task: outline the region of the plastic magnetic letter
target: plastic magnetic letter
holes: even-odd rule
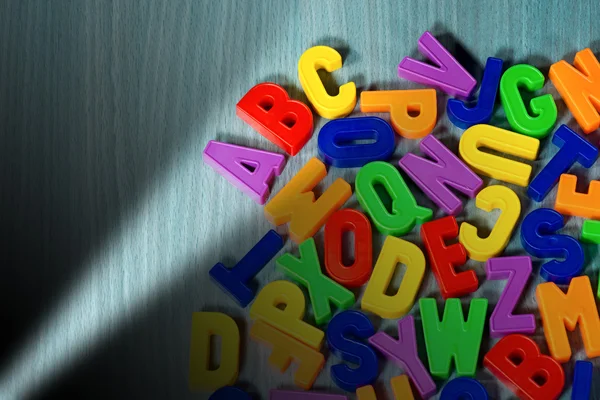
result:
[[[425,257],[419,247],[412,243],[392,236],[387,236],[385,240],[374,269],[361,301],[361,308],[372,312],[383,318],[394,319],[400,318],[409,312],[413,305],[425,272]],[[399,262],[406,265],[406,272],[396,293],[392,296],[386,294]]]
[[[362,113],[381,112],[386,112],[390,114],[390,123],[397,134],[408,139],[419,139],[429,134],[435,126],[437,119],[437,102],[435,89],[417,89],[415,90],[364,91],[362,91],[360,99],[360,108]],[[418,112],[418,115],[414,116],[408,113],[415,113]]]
[[[428,222],[422,225],[421,230],[421,236],[427,250],[432,270],[437,281],[443,298],[447,299],[451,297],[459,297],[477,290],[479,283],[478,279],[474,271],[470,270],[457,273],[455,267],[465,264],[467,257],[465,247],[460,243],[456,243],[449,246],[445,246],[445,239],[455,238],[459,232],[456,220],[453,216],[448,216],[443,218]]]
[[[488,236],[484,238],[478,236],[476,227],[464,221],[460,226],[459,241],[465,248],[470,258],[483,262],[492,257],[499,255],[507,246],[520,215],[521,205],[519,198],[514,191],[505,186],[497,185],[487,187],[480,191],[476,197],[476,207],[488,212],[498,208],[501,212],[492,230]]]
[[[236,109],[236,114],[264,137],[292,156],[296,155],[310,138],[313,130],[313,116],[308,106],[301,102],[290,99],[285,89],[275,83],[261,83],[249,90],[237,104]]]
[[[250,317],[254,320],[258,319],[262,320],[288,335],[302,342],[312,348],[320,350],[324,336],[324,332],[303,321],[305,310],[305,300],[304,295],[299,287],[290,282],[281,280],[269,283],[260,291],[250,309]],[[281,304],[285,305],[284,310],[277,307]]]
[[[592,362],[579,360],[575,362],[575,368],[572,389],[571,400],[589,400],[590,398],[592,381],[593,371],[593,366]]]
[[[387,235],[401,236],[412,230],[417,222],[422,223],[431,219],[433,213],[430,209],[417,205],[416,201],[398,170],[391,164],[385,162],[377,161],[368,164],[361,168],[356,176],[355,185],[356,196],[361,206],[370,217],[377,230],[381,233]],[[385,205],[377,190],[377,185],[384,188],[392,201],[391,205]]]
[[[377,396],[374,389],[372,385],[366,385],[356,389],[356,396],[357,400],[377,400]]]
[[[546,399],[550,400],[559,398],[565,383],[565,375],[561,365],[550,357],[541,354],[537,345],[531,338],[518,334],[514,334],[503,337],[485,356],[483,363],[486,368],[516,394],[519,398],[529,400]]]
[[[396,400],[414,400],[414,398],[410,384],[409,379],[407,375],[401,375],[390,378],[390,382],[394,396]]]
[[[305,51],[299,59],[298,68],[299,79],[302,87],[311,103],[319,115],[328,119],[335,119],[344,117],[352,112],[356,103],[356,87],[354,82],[349,82],[339,87],[339,94],[335,96],[330,96],[327,92],[317,72],[320,69],[324,69],[330,73],[342,67],[342,56],[334,49],[327,46],[315,46]]]
[[[217,390],[210,396],[208,400],[252,400],[252,398],[245,392],[241,389],[236,387],[230,386],[226,386]]]
[[[492,178],[524,187],[528,185],[532,169],[530,165],[481,151],[478,148],[483,147],[529,160],[533,160],[537,158],[540,143],[538,139],[488,125],[481,124],[470,127],[462,134],[459,144],[459,152],[464,161],[477,173],[488,176]]]
[[[248,285],[248,281],[258,274],[265,266],[283,247],[284,241],[282,237],[273,230],[269,230],[259,241],[233,268],[227,268],[222,263],[218,263],[210,269],[209,274],[213,281],[224,291],[232,296],[241,307],[245,307],[255,298],[255,291]]]
[[[314,382],[324,365],[325,361],[323,354],[318,351],[291,337],[264,322],[259,320],[254,323],[250,331],[250,337],[254,340],[269,345],[272,349],[269,359],[269,363],[276,369],[282,373],[286,371],[293,360],[298,364],[294,377],[294,384],[306,390],[311,388]]]
[[[422,152],[429,156],[433,161],[408,153],[398,162],[400,166],[421,189],[431,199],[448,214],[455,215],[462,211],[462,201],[451,191],[450,187],[472,198],[477,194],[483,184],[482,180],[473,172],[455,155],[434,136],[430,135],[421,140],[419,145]]]
[[[546,208],[540,208],[534,210],[525,217],[521,226],[521,242],[523,247],[529,254],[541,258],[559,257],[564,259],[563,261],[553,260],[542,265],[540,273],[545,280],[561,284],[568,284],[571,279],[581,273],[585,261],[583,249],[580,243],[570,236],[554,233],[564,226],[564,220],[562,215],[554,210]]]
[[[328,324],[326,335],[328,345],[334,355],[346,361],[358,365],[355,369],[343,363],[332,365],[330,371],[332,379],[337,386],[348,392],[353,392],[359,387],[370,384],[375,381],[379,373],[377,356],[375,352],[369,345],[359,342],[354,338],[367,339],[375,333],[375,329],[367,316],[359,311],[352,310],[342,312],[335,315]]]
[[[587,135],[600,127],[600,64],[590,49],[587,48],[578,52],[575,57],[573,67],[563,60],[556,63],[551,66],[549,72],[549,77],[578,123]]]
[[[376,117],[361,117],[357,118],[344,118],[327,122],[321,129],[318,136],[319,156],[328,164],[340,168],[349,168],[360,167],[372,161],[384,161],[390,158],[395,149],[395,135],[389,124],[383,119]],[[372,143],[356,143],[360,141],[368,141]]]
[[[279,176],[283,170],[285,163],[285,157],[279,154],[210,140],[204,150],[202,160],[259,204],[264,204],[270,193],[270,186],[275,176]]]
[[[398,73],[399,77],[419,83],[437,88],[452,96],[468,97],[475,87],[476,81],[440,43],[430,32],[425,31],[418,41],[418,50],[437,66],[433,66],[406,56],[398,66]]]
[[[600,244],[600,221],[586,220],[582,224],[582,230],[581,239],[584,241],[589,243]],[[597,296],[600,300],[600,284],[597,290]]]
[[[456,99],[449,99],[447,103],[447,111],[450,121],[456,126],[462,129],[466,129],[477,124],[485,124],[489,122],[492,116],[498,89],[500,78],[502,74],[503,60],[492,57],[488,57],[484,71],[477,102],[475,106],[470,107],[463,101]]]
[[[432,395],[436,390],[436,385],[421,361],[418,356],[414,320],[413,315],[408,315],[398,321],[398,340],[396,340],[385,333],[381,331],[372,336],[368,342],[383,354],[387,358],[401,368],[408,374],[417,390],[422,398],[426,398]]]
[[[533,115],[530,115],[519,90],[524,89],[530,92],[534,92],[543,88],[545,80],[544,76],[538,68],[527,64],[518,64],[507,69],[502,76],[500,83],[500,94],[501,100],[507,119],[513,130],[522,134],[540,139],[546,137],[554,125],[557,119],[557,108],[554,99],[550,93],[545,94],[534,98],[528,103]]]
[[[332,316],[332,312],[330,302],[336,305],[337,309],[344,310],[350,308],[355,302],[355,297],[353,292],[345,288],[322,273],[318,255],[315,244],[314,238],[310,238],[299,245],[300,258],[297,258],[292,255],[287,253],[278,258],[276,262],[286,275],[308,289],[311,302],[316,323],[320,325],[329,321]]]
[[[487,391],[483,385],[475,379],[463,377],[459,377],[449,381],[441,391],[440,400],[459,400],[463,399],[476,400],[487,400],[489,399]]]
[[[535,316],[532,314],[514,315],[512,314],[524,290],[532,271],[531,258],[527,256],[514,256],[508,257],[490,258],[486,264],[487,280],[507,280],[506,286],[489,319],[489,328],[491,337],[496,338],[515,333],[521,333],[530,335],[534,333],[536,327]]]
[[[415,400],[410,386],[410,382],[408,376],[403,374],[398,376],[393,377],[390,379],[390,383],[395,400]],[[366,385],[362,387],[356,389],[357,400],[377,400],[377,395],[376,397],[375,391],[372,385]]]
[[[329,219],[325,225],[324,232],[325,262],[326,271],[332,279],[346,287],[351,288],[359,287],[363,285],[368,281],[372,271],[372,260],[373,256],[372,245],[372,232],[370,223],[367,217],[359,211],[347,208],[336,211]],[[354,250],[353,248],[354,259],[351,265],[346,265],[343,260],[342,256],[343,252],[343,245],[342,240],[344,232],[352,232],[354,236]]]
[[[226,314],[213,312],[193,312],[192,317],[192,324],[190,353],[189,386],[191,391],[204,390],[213,390],[234,384],[237,379],[239,368],[239,359],[240,337],[239,329],[234,320]],[[211,368],[211,336],[219,336],[221,340],[221,353],[219,357],[220,365],[216,368]]]
[[[271,389],[270,394],[269,400],[348,400],[347,396],[343,395],[318,392],[295,391],[275,389]]]
[[[596,244],[600,244],[600,221],[588,220],[584,220],[582,227],[582,234],[581,236],[583,240],[587,242]]]
[[[479,298],[471,300],[468,316],[466,322],[464,319],[460,300],[455,298],[446,300],[443,318],[440,322],[436,300],[432,298],[421,298],[419,302],[424,336],[427,352],[430,372],[435,377],[446,379],[449,377],[452,360],[454,360],[458,376],[474,376],[477,368],[477,362],[485,323],[488,300]]]
[[[567,172],[572,165],[578,163],[586,168],[590,168],[594,163],[598,156],[598,149],[584,138],[569,128],[565,125],[561,125],[554,134],[552,140],[553,144],[560,148],[558,151],[531,182],[528,188],[527,193],[530,198],[538,202],[542,201],[549,192],[557,183],[561,175]]]
[[[600,356],[600,319],[588,275],[572,278],[567,294],[564,294],[562,290],[552,282],[544,283],[537,286],[536,291],[536,297],[550,354],[556,360],[562,363],[569,361],[571,357],[571,351],[566,330],[572,331],[579,325],[587,358],[594,358]]]
[[[290,222],[289,233],[292,240],[296,243],[300,243],[315,234],[326,221],[330,215],[342,206],[352,195],[352,190],[349,184],[341,178],[336,179],[330,187],[315,201],[315,195],[312,191],[315,187],[327,174],[325,165],[316,158],[312,158],[277,194],[264,208],[265,217],[273,224],[277,226]]]
[[[593,219],[600,219],[600,181],[594,179],[589,183],[588,194],[578,193],[576,189],[577,180],[577,176],[568,174],[564,174],[560,177],[555,204],[555,209],[563,214],[567,215],[576,216]]]

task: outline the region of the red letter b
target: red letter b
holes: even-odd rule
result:
[[[308,106],[299,101],[289,99],[287,92],[279,85],[272,83],[261,83],[250,89],[238,103],[236,108],[236,112],[238,116],[266,138],[292,156],[296,155],[309,139],[313,129],[313,116]]]
[[[565,375],[559,363],[550,357],[541,354],[537,345],[533,340],[525,336],[517,334],[512,334],[501,339],[484,357],[484,366],[506,385],[514,391],[516,395],[523,399],[535,400],[540,399],[557,399],[560,395],[565,383]]]

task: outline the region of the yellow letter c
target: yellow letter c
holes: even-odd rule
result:
[[[343,117],[351,113],[356,105],[356,87],[354,82],[349,82],[339,87],[339,94],[335,96],[330,96],[327,92],[316,70],[323,68],[330,73],[342,67],[342,56],[334,49],[327,46],[315,46],[305,51],[300,58],[298,65],[298,72],[301,85],[311,103],[319,115],[328,119],[335,119]]]

